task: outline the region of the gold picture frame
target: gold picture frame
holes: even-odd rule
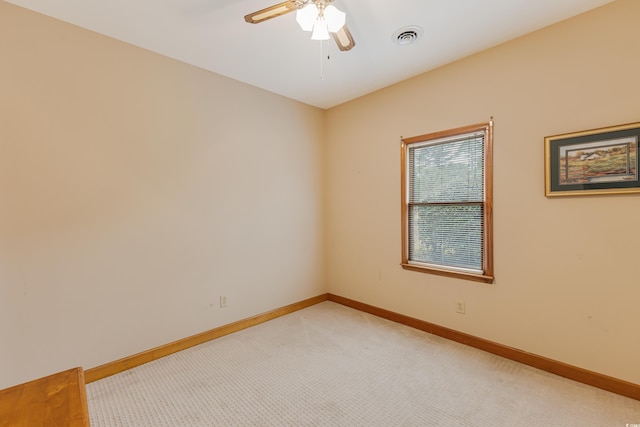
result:
[[[545,197],[562,196],[576,196],[598,194],[611,194],[640,193],[638,146],[640,139],[640,122],[565,134],[545,137]]]

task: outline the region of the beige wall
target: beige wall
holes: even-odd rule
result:
[[[88,368],[323,293],[322,146],[325,112],[34,13],[0,2],[0,291],[0,388],[78,365]],[[218,296],[227,295],[229,308],[219,309]]]
[[[324,112],[166,58],[0,2],[0,384],[0,388],[77,365],[87,368],[328,291],[640,384],[637,302],[640,298],[636,267],[638,195],[551,199],[543,196],[543,136],[640,120],[636,23],[640,5],[636,0],[620,0],[608,6]],[[399,138],[485,121],[495,116],[495,285],[486,285],[401,270],[400,260]],[[466,300],[467,315],[455,314],[455,300]],[[218,309],[218,295],[229,297],[229,308]]]
[[[550,199],[544,198],[543,137],[550,135],[640,121],[640,86],[638,82],[640,34],[637,30],[640,1],[620,0],[612,4],[330,110],[327,119],[327,283],[331,292],[604,374],[640,384],[640,343],[638,250],[640,197],[635,195]],[[495,117],[494,179],[495,201],[495,284],[487,285],[401,270],[399,138],[412,136],[490,120]],[[455,314],[455,300],[466,300],[467,315]]]

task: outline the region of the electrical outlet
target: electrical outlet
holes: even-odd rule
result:
[[[220,296],[219,300],[220,306],[220,308],[224,308],[227,307],[227,297],[225,296]]]
[[[456,302],[456,312],[460,314],[465,314],[466,312],[465,301],[461,300],[460,300]]]

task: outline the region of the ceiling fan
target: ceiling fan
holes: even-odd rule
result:
[[[283,2],[249,14],[244,17],[246,22],[256,24],[291,12],[296,10],[296,20],[304,31],[312,31],[312,39],[319,40],[328,40],[330,33],[338,47],[342,51],[349,51],[355,46],[355,42],[345,23],[345,14],[332,5],[333,0],[288,0]]]

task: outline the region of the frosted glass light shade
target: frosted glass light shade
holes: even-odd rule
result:
[[[330,39],[328,27],[326,20],[320,18],[316,20],[316,21],[313,27],[313,32],[311,38],[313,40],[326,40]]]
[[[340,30],[345,24],[346,18],[346,14],[338,9],[334,5],[330,5],[325,8],[324,13],[324,18],[327,23],[328,31],[332,32],[336,32]]]
[[[306,6],[297,10],[296,15],[296,20],[304,32],[305,31],[312,31],[315,23],[318,17],[319,11],[314,3],[311,3]]]
[[[346,18],[346,14],[338,9],[334,5],[329,5],[324,9],[322,18],[319,15],[319,10],[314,3],[310,3],[304,7],[297,10],[296,15],[296,20],[300,26],[304,31],[313,31],[312,39],[317,40],[325,40],[330,38],[328,32],[338,32],[345,24]]]

